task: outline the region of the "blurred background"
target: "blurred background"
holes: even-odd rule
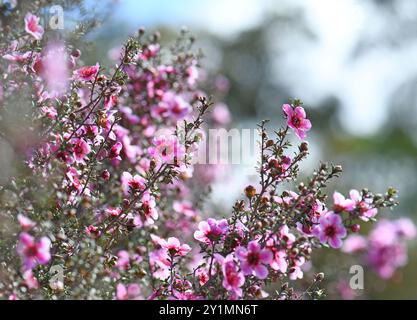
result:
[[[313,124],[309,137],[311,156],[302,169],[305,174],[310,174],[321,160],[342,164],[345,174],[328,189],[346,193],[352,188],[367,187],[376,192],[383,192],[391,185],[399,190],[400,204],[395,211],[380,214],[389,217],[408,216],[417,222],[417,117],[417,0],[372,0],[366,1],[344,0],[208,0],[192,1],[144,0],[94,1],[87,1],[86,9],[92,16],[95,11],[102,17],[99,27],[89,34],[90,45],[83,55],[85,62],[107,61],[110,66],[109,50],[120,46],[127,37],[143,26],[149,31],[160,30],[163,42],[173,41],[184,25],[196,36],[196,45],[206,54],[201,64],[206,71],[206,76],[220,74],[227,80],[229,91],[220,98],[230,109],[232,121],[228,126],[232,128],[254,128],[261,119],[269,118],[272,130],[282,124],[281,105],[291,98],[299,98],[304,101],[307,113]],[[387,282],[379,281],[370,271],[365,274],[365,293],[359,293],[358,297],[394,299],[417,298],[417,246],[412,244],[409,251],[410,263]],[[256,177],[244,174],[239,166],[231,166],[214,186],[211,200],[220,214],[227,215],[234,201],[249,182],[256,183]],[[338,267],[340,257],[328,249],[323,260],[328,265]],[[347,266],[345,271],[346,279],[350,277]],[[331,277],[333,270],[324,270]]]

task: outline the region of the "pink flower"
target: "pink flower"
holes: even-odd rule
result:
[[[160,49],[160,48],[159,44],[151,44],[144,48],[143,53],[140,54],[140,58],[146,61],[153,57],[155,57],[158,53]]]
[[[105,209],[106,213],[113,217],[117,217],[121,214],[122,210],[119,208],[117,208],[109,207]]]
[[[39,23],[40,18],[36,16],[29,12],[28,12],[25,17],[25,28],[26,32],[33,36],[36,40],[41,40],[44,33],[44,29],[43,28]]]
[[[223,219],[218,221],[210,217],[207,221],[201,221],[198,226],[199,230],[195,231],[194,238],[199,241],[209,244],[219,241],[222,237],[222,236],[226,234],[228,230],[228,223],[226,219]]]
[[[404,218],[395,221],[383,220],[379,221],[369,235],[368,240],[367,251],[365,255],[365,261],[372,267],[373,267],[380,277],[387,280],[393,276],[397,268],[404,266],[407,262],[407,248],[405,240],[413,238],[415,235],[415,228],[411,220]]]
[[[377,209],[373,207],[372,206],[367,200],[368,199],[362,200],[362,197],[358,191],[354,189],[350,191],[350,197],[354,202],[360,213],[360,219],[364,221],[369,221],[370,218],[372,218],[377,215]]]
[[[188,217],[194,217],[196,214],[196,212],[191,202],[187,201],[181,201],[183,202],[178,201],[174,201],[173,206],[174,211],[180,213],[181,213]]]
[[[24,231],[28,231],[33,228],[36,224],[36,223],[32,221],[32,220],[21,214],[18,214],[17,218],[20,225]]]
[[[182,97],[171,91],[169,91],[163,94],[162,100],[160,104],[161,111],[166,110],[165,114],[170,117],[176,120],[183,119],[192,109],[191,107]]]
[[[118,96],[116,95],[112,95],[108,97],[105,97],[104,106],[107,111],[116,105],[117,105],[118,101]]]
[[[111,159],[113,159],[122,160],[120,156],[120,153],[123,147],[122,143],[120,142],[118,142],[114,144],[110,150],[109,157]]]
[[[342,194],[338,192],[334,192],[333,196],[334,208],[333,208],[335,212],[347,211],[351,211],[354,209],[355,205],[355,201],[350,199],[345,199],[345,198]]]
[[[99,71],[100,67],[99,63],[98,63],[94,66],[86,66],[78,69],[73,72],[73,76],[75,80],[84,81],[94,81]]]
[[[182,162],[185,155],[185,148],[179,142],[177,137],[173,136],[161,136],[154,139],[153,143],[153,147],[150,147],[148,151],[151,157],[152,157],[159,162],[166,163]]]
[[[222,284],[225,289],[232,292],[236,297],[242,297],[242,291],[241,287],[245,284],[245,278],[242,272],[240,272],[233,258],[233,254],[229,254],[224,258],[220,255],[216,253],[216,259],[221,263],[221,267],[223,275],[223,280]]]
[[[152,275],[157,279],[166,280],[170,275],[170,269],[171,263],[169,260],[169,256],[167,250],[163,249],[164,248],[160,248],[150,252],[149,256],[149,260],[152,267]]]
[[[240,259],[241,263],[241,269],[245,275],[254,275],[260,279],[265,279],[268,274],[268,270],[265,264],[269,264],[272,260],[273,256],[271,251],[266,249],[261,249],[260,244],[256,241],[250,241],[247,248],[241,247],[236,248],[236,256]]]
[[[128,172],[123,172],[122,177],[122,186],[125,194],[127,194],[129,190],[129,189],[136,190],[142,190],[145,188],[146,184],[146,180],[140,176],[136,175],[132,176],[133,175]]]
[[[39,286],[39,284],[36,278],[34,277],[33,272],[30,268],[23,273],[23,278],[28,289],[37,289]]]
[[[284,225],[280,228],[279,233],[280,238],[285,244],[286,242],[287,247],[294,243],[296,239],[294,235],[293,234],[289,232],[289,229],[287,225]]]
[[[87,226],[85,229],[86,234],[90,236],[92,238],[97,238],[101,235],[101,231],[96,227],[92,225]]]
[[[117,300],[135,300],[142,299],[141,295],[140,294],[140,289],[139,285],[135,284],[130,284],[126,286],[120,283],[119,283],[116,288],[116,296]]]
[[[46,237],[42,237],[37,243],[32,236],[24,232],[20,234],[20,238],[19,243],[17,247],[17,253],[21,256],[25,270],[32,269],[39,264],[42,265],[48,263],[51,257],[50,252],[51,241]]]
[[[295,133],[301,140],[306,138],[306,132],[310,130],[312,126],[310,121],[306,118],[306,114],[304,108],[298,106],[294,108],[288,104],[284,104],[282,108],[284,112],[287,116],[287,125],[294,130]]]
[[[348,253],[352,253],[360,251],[366,249],[367,245],[367,241],[365,237],[358,235],[350,235],[344,242],[342,249],[343,252]]]
[[[185,256],[191,249],[189,245],[185,244],[181,245],[179,240],[177,238],[173,237],[169,237],[167,241],[163,239],[160,240],[160,244],[162,248],[166,249],[168,251],[170,255],[174,256],[178,255],[179,256]]]
[[[116,265],[119,270],[126,270],[129,268],[130,262],[130,258],[129,253],[125,250],[121,250],[117,253],[118,259]]]
[[[293,280],[302,279],[304,274],[302,268],[301,270],[301,266],[303,266],[305,262],[305,258],[302,256],[295,258],[291,267],[288,272],[288,276],[290,280]]]
[[[82,191],[83,186],[78,178],[79,178],[79,173],[76,169],[71,167],[71,168],[68,169],[66,173],[66,177],[68,180],[69,184],[68,186],[72,189],[76,190],[77,192],[77,193]]]
[[[417,233],[416,227],[412,221],[408,218],[401,218],[395,221],[397,235],[401,238],[406,238],[404,239],[410,240],[416,237]]]
[[[68,61],[71,60],[68,58],[64,44],[60,42],[52,42],[54,43],[49,43],[43,54],[42,58],[40,58],[34,63],[34,68],[41,77],[46,83],[48,92],[47,96],[50,97],[60,96],[60,95],[64,94],[68,87],[69,73]],[[36,66],[41,66],[37,70]]]
[[[12,301],[17,300],[18,300],[16,294],[10,294],[8,298],[8,300],[14,300]]]
[[[91,148],[89,144],[83,139],[81,138],[76,138],[78,139],[74,139],[73,145],[73,149],[74,157],[76,162],[79,163],[85,164],[85,160],[87,155],[91,152]]]
[[[211,115],[215,123],[221,125],[226,125],[230,123],[231,121],[231,115],[229,109],[227,105],[223,103],[217,103],[213,108]]]
[[[319,225],[313,230],[313,234],[318,237],[322,244],[328,243],[333,248],[340,248],[343,243],[341,239],[345,237],[347,233],[346,229],[343,224],[342,219],[339,215],[332,213],[334,212],[330,212],[323,216],[319,220]]]
[[[271,268],[277,271],[284,273],[286,272],[288,267],[288,263],[286,258],[287,256],[286,252],[283,250],[274,250],[273,259],[272,259],[270,264]]]
[[[209,280],[209,276],[207,271],[203,269],[198,269],[196,273],[196,274],[198,277],[199,282],[200,286],[203,286]]]
[[[190,65],[186,70],[187,77],[187,81],[190,86],[193,86],[196,82],[199,76],[199,72],[197,67],[194,65]]]
[[[53,107],[49,107],[45,106],[46,107],[41,107],[40,109],[43,114],[50,119],[55,120],[58,114],[57,110]]]
[[[154,223],[154,221],[158,219],[158,213],[155,200],[153,196],[148,192],[145,192],[142,198],[141,203],[142,201],[141,207],[141,211],[145,218],[145,222],[148,226]]]

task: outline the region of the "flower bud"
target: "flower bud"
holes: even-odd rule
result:
[[[352,232],[356,233],[360,231],[360,225],[358,224],[353,224],[350,228]]]
[[[269,139],[266,143],[266,147],[270,147],[274,145],[274,141],[270,139],[270,141]]]
[[[255,196],[256,194],[256,190],[254,186],[250,185],[246,187],[244,191],[245,191],[245,195],[249,198],[251,198]]]
[[[299,147],[299,150],[302,152],[307,152],[309,148],[308,142],[302,142]]]
[[[130,201],[127,199],[123,199],[123,206],[124,208],[128,208],[130,204]]]
[[[81,51],[79,49],[75,49],[71,52],[71,56],[75,58],[79,58],[81,55]]]
[[[316,279],[314,280],[319,282],[323,280],[324,278],[324,273],[321,272],[321,273],[316,274],[315,278]]]
[[[110,175],[110,174],[108,170],[106,169],[107,170],[103,170],[101,173],[101,178],[107,181],[108,179],[109,181]]]

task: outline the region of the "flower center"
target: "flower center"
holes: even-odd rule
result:
[[[336,231],[335,227],[331,225],[332,226],[328,226],[325,228],[325,232],[326,236],[327,236],[331,238],[335,236],[336,235]]]
[[[31,245],[27,247],[25,251],[25,255],[29,257],[35,257],[37,255],[38,251],[36,245]]]
[[[141,186],[139,182],[135,180],[131,180],[129,183],[130,187],[133,189],[139,189]]]
[[[81,154],[83,153],[83,149],[81,145],[79,144],[77,144],[74,148],[74,152],[77,154]]]
[[[146,216],[150,215],[151,211],[151,207],[150,207],[149,203],[145,202],[144,204],[143,202],[142,208],[144,212],[145,216]]]
[[[81,71],[81,75],[84,77],[88,77],[92,76],[95,72],[94,68],[90,67],[88,68],[86,68]]]
[[[28,29],[32,32],[36,32],[37,30],[37,22],[36,24],[35,20],[31,20],[28,24]]]
[[[299,127],[301,123],[301,118],[297,117],[298,116],[293,116],[291,120],[292,120],[292,122],[295,127]]]
[[[258,253],[256,253],[252,252],[248,254],[247,259],[249,263],[249,264],[253,265],[257,265],[259,262],[259,257]]]

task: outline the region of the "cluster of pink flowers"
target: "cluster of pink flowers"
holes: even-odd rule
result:
[[[339,175],[342,167],[322,163],[306,183],[298,183],[295,190],[281,190],[282,182],[296,183],[301,161],[308,156],[308,143],[302,140],[290,157],[290,135],[292,130],[299,139],[304,140],[312,127],[300,100],[295,100],[282,106],[286,122],[271,138],[264,122],[260,123],[261,157],[258,169],[259,181],[244,188],[242,198],[221,218],[212,214],[212,206],[205,206],[207,185],[219,174],[219,167],[197,167],[191,162],[209,125],[217,127],[226,125],[232,120],[227,106],[219,101],[212,102],[200,88],[199,55],[192,47],[193,41],[184,30],[173,49],[168,54],[159,43],[159,33],[146,38],[142,29],[118,51],[113,70],[100,65],[83,65],[80,50],[62,42],[48,43],[38,17],[28,12],[20,21],[21,36],[0,49],[0,68],[9,82],[1,86],[1,100],[9,108],[21,87],[28,87],[34,128],[39,128],[39,138],[31,142],[21,159],[31,173],[0,188],[1,198],[22,199],[11,204],[0,203],[0,213],[19,226],[19,232],[0,244],[0,252],[14,246],[12,262],[18,271],[5,275],[8,285],[0,288],[0,297],[28,298],[36,292],[37,297],[50,298],[174,299],[247,299],[260,298],[285,299],[300,298],[287,282],[305,279],[320,294],[319,284],[323,277],[309,274],[312,255],[321,247],[342,248],[347,251],[365,250],[364,259],[385,279],[406,262],[405,240],[415,236],[415,228],[409,220],[381,221],[367,238],[359,237],[360,224],[375,220],[379,209],[396,205],[394,190],[378,196],[367,190],[351,190],[348,198],[337,192],[333,193],[333,202],[329,203],[324,189],[327,181]],[[59,286],[46,285],[51,267],[58,261],[71,271]],[[226,78],[218,76],[214,86],[224,94],[229,86]],[[273,283],[279,290],[266,290]],[[29,290],[20,290],[22,284]]]
[[[415,238],[417,233],[416,228],[410,219],[406,218],[401,218],[393,221],[384,219],[379,221],[371,231],[367,237],[356,235],[352,235],[348,237],[344,244],[343,251],[347,253],[362,253],[363,261],[372,267],[381,278],[388,279],[392,277],[398,268],[404,266],[407,262],[407,250],[406,241]]]

